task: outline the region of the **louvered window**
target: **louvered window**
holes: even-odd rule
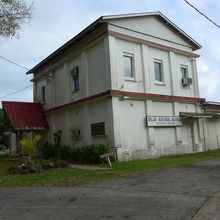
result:
[[[103,122],[99,123],[97,123],[91,124],[91,134],[92,136],[105,135],[105,123]]]

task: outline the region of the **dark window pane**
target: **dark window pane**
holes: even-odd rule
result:
[[[74,88],[75,92],[77,90],[79,90],[80,83],[79,78],[79,66],[77,66],[73,68],[71,72],[72,78],[73,78]]]
[[[124,71],[125,77],[128,77],[133,78],[134,74],[133,76],[133,58],[128,56],[124,56]]]
[[[163,81],[162,76],[162,64],[158,62],[154,62],[155,74],[155,80],[161,82]]]
[[[74,80],[74,84],[75,90],[78,90],[79,88],[79,74],[76,74]]]
[[[42,101],[45,102],[46,100],[46,96],[45,87],[44,85],[41,89],[42,93]]]
[[[185,67],[181,67],[181,73],[183,78],[187,78],[188,76],[188,69]]]

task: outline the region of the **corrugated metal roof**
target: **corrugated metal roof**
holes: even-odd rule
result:
[[[2,104],[3,108],[7,114],[15,130],[44,130],[49,128],[48,124],[45,117],[44,116],[44,111],[41,105],[42,104],[37,103],[19,102],[13,102],[3,101]]]
[[[210,113],[204,112],[205,113],[190,112],[180,112],[179,115],[184,118],[209,118],[217,115],[217,113],[212,113],[208,112]]]

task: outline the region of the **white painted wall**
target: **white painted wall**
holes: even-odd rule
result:
[[[218,116],[214,118],[209,118],[203,119],[204,123],[205,141],[205,150],[207,150],[220,149],[220,119]]]
[[[17,152],[17,143],[16,134],[12,132],[10,132],[9,135],[9,144],[10,154],[11,156],[15,156]]]
[[[58,106],[100,93],[110,89],[109,62],[109,58],[108,47],[106,39],[102,39],[90,47],[83,51],[79,54],[74,56],[67,61],[63,62],[59,67],[57,67],[50,72],[44,74],[45,76],[41,78],[35,80],[36,89],[34,101],[42,103],[42,98],[41,87],[44,86],[46,87],[46,101],[44,104],[44,108],[47,109]],[[73,80],[71,75],[71,71],[74,66],[79,66],[80,87],[79,91],[74,92],[74,87]],[[46,79],[50,74],[50,83],[48,84],[46,83]]]
[[[95,100],[81,104],[77,106],[67,107],[53,112],[47,113],[47,117],[50,128],[49,135],[49,141],[53,140],[53,133],[60,129],[63,131],[63,142],[74,147],[84,144],[96,144],[105,143],[117,148],[118,156],[119,160],[137,159],[163,155],[187,153],[207,149],[212,149],[217,147],[219,142],[219,135],[216,130],[220,129],[220,124],[218,120],[200,119],[184,119],[182,127],[146,127],[146,116],[179,116],[179,112],[201,112],[200,107],[196,104],[165,100],[167,101],[136,99],[132,98],[128,99],[121,97],[106,98],[108,99]],[[170,50],[160,49],[144,44],[121,39],[109,35],[87,47],[79,53],[70,55],[58,66],[46,74],[51,76],[50,84],[46,88],[46,97],[47,101],[43,108],[47,109],[82,99],[97,94],[104,92],[110,89],[123,91],[160,94],[174,96],[199,97],[198,82],[195,58],[179,54]],[[154,17],[147,17],[145,18],[135,18],[112,20],[108,27],[109,31],[116,31],[123,34],[139,38],[190,52],[192,52],[192,49],[188,42],[177,34],[161,21]],[[134,65],[135,75],[134,80],[126,80],[124,76],[123,61],[123,57],[124,53],[130,53],[134,58]],[[163,86],[155,83],[154,64],[155,59],[163,61],[164,82]],[[100,122],[105,122],[106,128],[106,136],[92,137],[90,127],[92,123],[97,123]],[[186,88],[181,85],[181,77],[180,65],[188,66],[189,75],[193,80],[193,85]],[[80,90],[73,93],[73,82],[70,73],[71,69],[79,64],[80,72]],[[35,101],[41,101],[41,87],[45,82],[45,77],[36,80],[35,85]],[[82,132],[82,136],[79,140],[73,139],[71,129],[76,126],[80,127]]]
[[[89,103],[78,106],[69,107],[69,108],[52,113],[50,113],[48,117],[48,121],[50,126],[50,134],[49,141],[53,143],[53,135],[56,131],[61,130],[62,132],[62,139],[64,144],[74,147],[80,146],[86,144],[108,144],[112,146],[113,133],[112,132],[112,120],[111,103],[111,99],[105,99],[94,102],[96,103]],[[106,135],[100,136],[91,136],[91,124],[100,122],[105,122],[105,127]],[[78,139],[74,139],[72,132],[72,128],[79,127],[81,132],[81,137]]]
[[[192,97],[198,97],[197,76],[196,78],[197,73],[194,69],[192,60],[190,57],[181,55],[171,52],[137,43],[134,43],[129,41],[118,39],[110,35],[109,39],[111,58],[111,64],[112,88],[118,90],[130,91],[135,92],[143,92],[159,94]],[[134,73],[134,80],[126,80],[124,76],[123,61],[123,57],[124,53],[131,53],[134,57],[134,66],[135,64]],[[162,61],[163,68],[164,84],[159,84],[155,81],[154,60],[158,60]],[[187,66],[188,68],[190,78],[193,78],[193,85],[187,87],[183,87],[181,81],[182,77],[180,69],[182,65]]]
[[[189,51],[192,51],[190,44],[179,35],[170,28],[163,22],[159,19],[158,19],[154,16],[149,16],[145,17],[136,17],[120,19],[111,20],[109,25],[110,30],[118,32],[122,32],[127,35],[140,38],[146,40],[152,41],[156,43],[165,44],[172,47]]]
[[[199,128],[197,126],[198,119],[183,119],[183,125],[180,127],[146,127],[146,116],[179,116],[179,112],[185,109],[190,113],[193,109],[195,113],[195,104],[169,102],[137,100],[132,99],[128,100],[124,100],[119,98],[113,98],[113,111],[118,113],[114,114],[115,138],[115,145],[118,149],[118,156],[119,160],[125,160],[165,155],[189,153],[200,150],[199,146],[200,142]]]

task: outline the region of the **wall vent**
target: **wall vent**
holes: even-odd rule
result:
[[[105,135],[105,123],[103,122],[99,122],[101,123],[97,123],[91,124],[91,135],[94,136]]]

